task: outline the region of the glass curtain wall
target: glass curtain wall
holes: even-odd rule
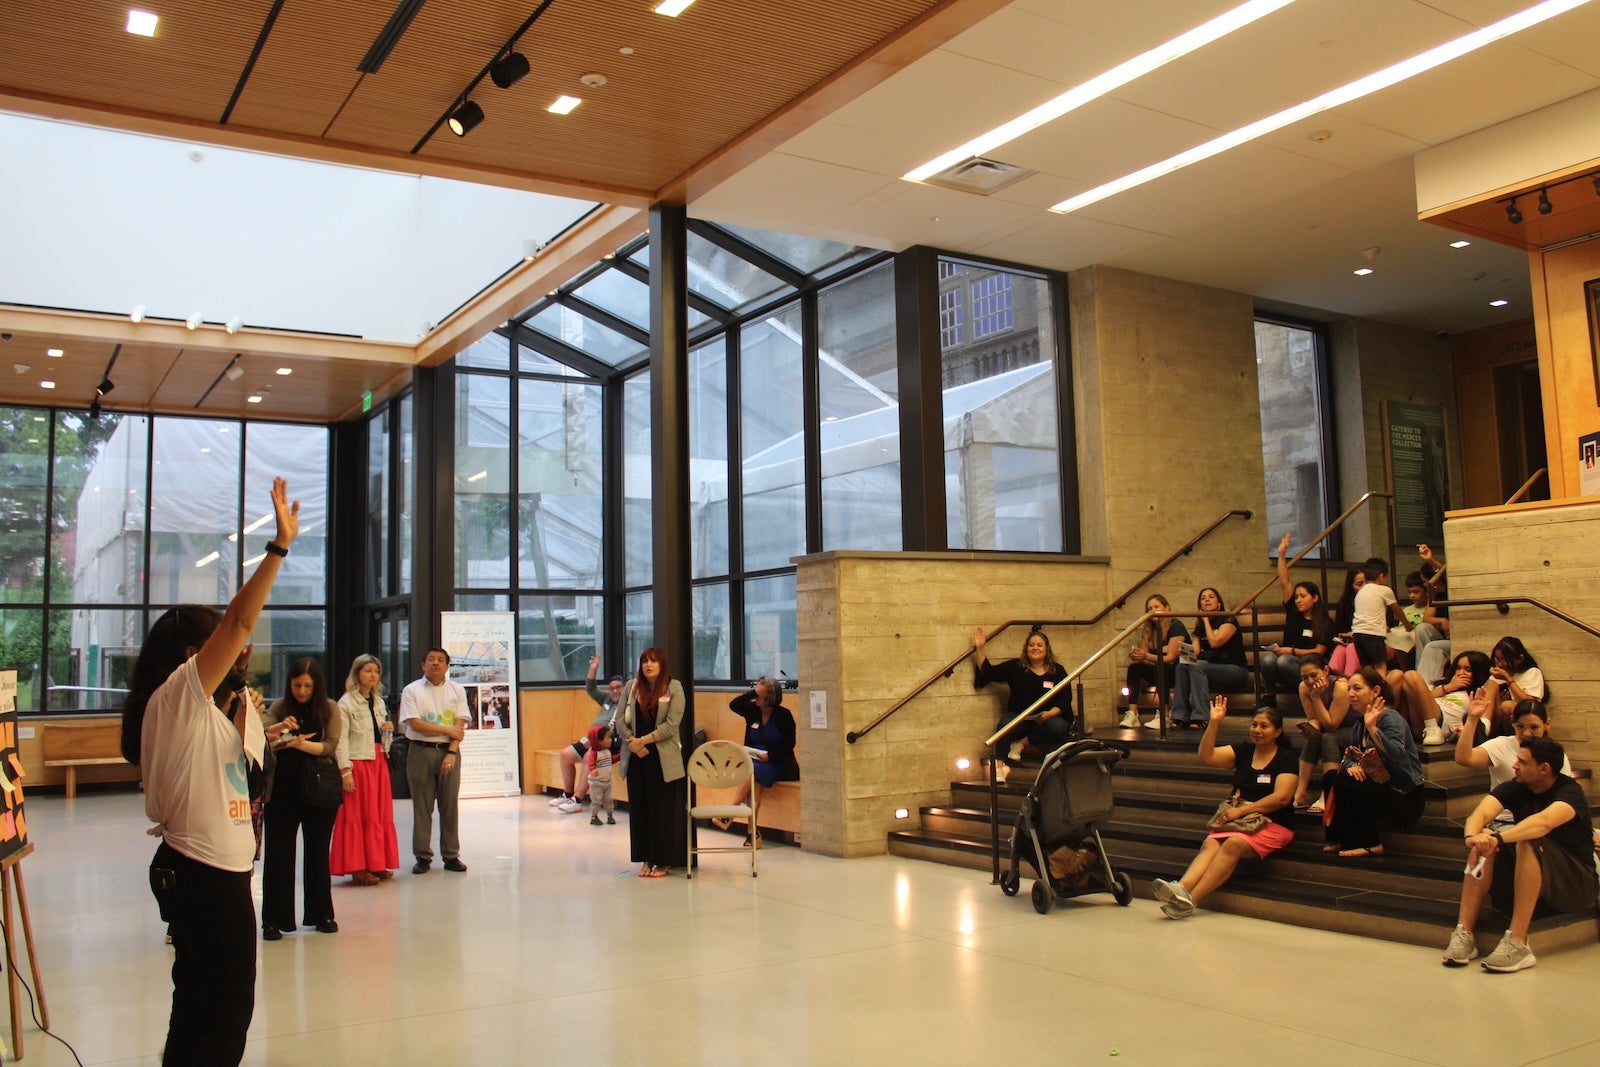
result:
[[[1298,553],[1329,521],[1330,454],[1326,404],[1325,331],[1321,326],[1257,319],[1255,326],[1269,553],[1275,553],[1283,531],[1291,531],[1291,553]],[[1319,557],[1327,548],[1331,558],[1338,558],[1339,545],[1314,547],[1310,556]]]
[[[97,420],[79,411],[0,407],[0,563],[0,665],[19,671],[19,711],[80,712],[120,709],[131,667],[151,619],[179,602],[224,605],[258,563],[274,528],[269,495],[272,476],[283,475],[302,504],[300,538],[282,570],[255,636],[250,682],[274,697],[285,689],[287,663],[300,655],[326,655],[327,611],[326,557],[329,437],[325,428],[240,421],[105,413]]]

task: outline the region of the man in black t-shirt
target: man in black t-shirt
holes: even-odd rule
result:
[[[1457,925],[1442,960],[1446,966],[1463,966],[1478,955],[1473,932],[1483,900],[1491,894],[1498,909],[1511,913],[1511,924],[1497,947],[1481,964],[1486,971],[1504,973],[1533,967],[1537,961],[1525,939],[1536,909],[1549,913],[1577,912],[1595,906],[1597,885],[1593,859],[1593,834],[1587,797],[1573,779],[1559,772],[1566,757],[1560,745],[1549,737],[1525,737],[1515,763],[1513,780],[1497,787],[1481,801],[1464,825],[1467,864]],[[1502,810],[1510,810],[1517,821],[1508,827],[1493,821]]]

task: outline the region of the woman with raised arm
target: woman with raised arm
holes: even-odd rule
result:
[[[1282,718],[1276,709],[1259,709],[1250,722],[1250,740],[1218,748],[1215,743],[1227,710],[1227,697],[1219,695],[1212,700],[1207,728],[1200,742],[1198,756],[1203,764],[1232,771],[1232,804],[1213,819],[1219,826],[1210,832],[1183,876],[1178,881],[1154,880],[1153,889],[1162,911],[1168,918],[1181,919],[1192,915],[1199,902],[1226,883],[1242,860],[1263,859],[1292,842],[1292,801],[1298,779],[1292,747],[1282,741]],[[1238,820],[1264,815],[1266,823],[1251,831],[1235,825]]]
[[[247,779],[248,764],[261,765],[268,738],[256,709],[241,697],[251,631],[298,530],[299,502],[289,503],[285,480],[275,477],[270,495],[277,528],[258,567],[220,615],[213,607],[188,606],[169,609],[152,625],[133,669],[122,724],[121,750],[129,762],[139,766],[147,814],[162,840],[149,867],[149,881],[174,945],[173,996],[163,1064],[238,1064],[242,1058],[254,1002],[257,941],[250,884],[255,847]]]
[[[1008,699],[997,726],[1002,726],[1036,702],[1067,677],[1067,672],[1057,660],[1047,636],[1035,626],[1025,639],[1020,657],[991,664],[986,655],[986,635],[980,626],[974,633],[975,688],[982,689],[992,682],[1004,684],[1008,690]],[[1071,735],[1072,713],[1070,687],[1063,686],[1046,705],[999,740],[994,748],[1000,760],[1016,759],[1024,742],[1047,753],[1065,743]]]
[[[762,790],[771,788],[779,782],[799,780],[800,771],[795,755],[797,739],[794,715],[782,704],[783,690],[781,682],[770,676],[762,676],[755,681],[751,690],[732,699],[728,707],[745,721],[746,727],[743,743],[753,762],[754,812],[759,815]],[[746,843],[757,846],[760,842],[756,817],[752,816],[747,830]],[[730,803],[742,805],[751,794],[750,786],[742,782]],[[719,829],[728,829],[730,824],[727,819],[712,819]]]
[[[1381,823],[1404,828],[1421,816],[1424,800],[1421,766],[1410,724],[1388,704],[1387,682],[1377,668],[1366,666],[1347,680],[1351,704],[1360,716],[1339,768],[1325,776],[1327,843],[1322,850],[1348,859],[1381,856],[1384,851],[1379,832]]]
[[[1282,640],[1261,652],[1259,659],[1260,674],[1270,694],[1296,692],[1302,680],[1301,667],[1304,658],[1309,656],[1326,657],[1333,645],[1333,628],[1323,605],[1320,588],[1313,582],[1292,583],[1288,566],[1288,554],[1291,534],[1285,532],[1278,546],[1277,564],[1285,618]]]
[[[1195,620],[1194,635],[1198,646],[1197,665],[1205,683],[1193,705],[1196,713],[1191,722],[1192,726],[1202,726],[1204,710],[1210,703],[1212,691],[1230,693],[1244,691],[1250,684],[1242,634],[1236,616],[1227,612],[1219,591],[1212,587],[1204,587],[1197,596],[1196,607],[1202,614]]]

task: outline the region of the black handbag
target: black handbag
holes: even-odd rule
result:
[[[407,773],[407,766],[409,747],[409,738],[397,732],[392,740],[388,755],[392,800],[410,799],[411,795]]]
[[[304,760],[301,779],[301,803],[308,807],[320,809],[336,809],[342,804],[344,793],[341,775],[336,763],[318,758]]]

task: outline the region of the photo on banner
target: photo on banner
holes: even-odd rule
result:
[[[465,688],[470,722],[462,744],[461,797],[517,795],[521,794],[514,652],[516,647],[514,614],[509,612],[446,612],[441,615],[442,644],[450,656],[450,678]]]
[[[0,862],[21,853],[27,844],[27,827],[24,815],[22,782],[23,770],[17,746],[17,706],[18,676],[15,670],[0,671],[0,791],[4,795],[3,822],[0,826]]]

